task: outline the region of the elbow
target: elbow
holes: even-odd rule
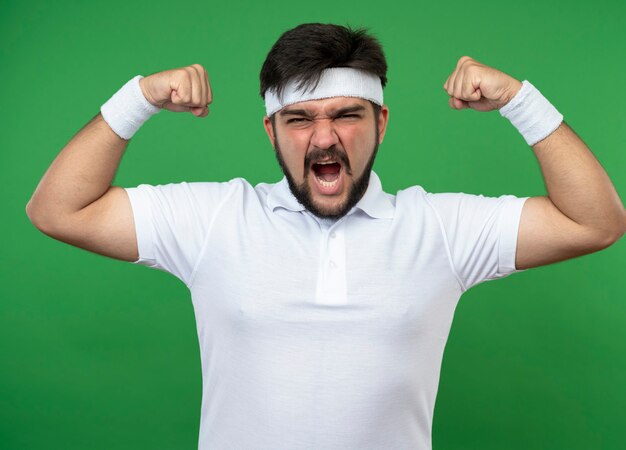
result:
[[[33,205],[33,198],[31,197],[26,205],[25,211],[27,216],[32,223],[35,224],[35,223],[38,219],[37,218],[37,214]]]
[[[602,236],[601,241],[603,244],[603,248],[609,247],[609,246],[614,244],[621,239],[626,232],[626,221],[619,226],[609,231],[605,231]]]
[[[614,242],[617,242],[625,233],[626,235],[626,210],[623,210],[623,213],[621,222],[616,228],[616,230],[614,236]]]
[[[49,234],[48,229],[49,228],[47,219],[45,220],[44,216],[36,211],[32,204],[33,202],[32,197],[27,204],[25,210],[27,216],[29,220],[37,229],[45,234]]]
[[[626,210],[623,210],[622,220],[618,222],[614,222],[611,226],[607,225],[601,229],[596,229],[597,242],[600,244],[602,249],[610,246],[619,241],[626,232]]]
[[[25,211],[28,218],[32,221],[32,213],[31,209],[32,209],[31,203],[32,199],[28,201],[28,202],[26,205]]]
[[[34,217],[35,217],[32,210],[32,204],[31,206],[32,200],[32,199],[28,201],[28,202],[25,209],[26,214],[31,223],[35,224]]]
[[[621,239],[624,234],[626,234],[626,220],[622,223],[622,227],[619,229],[618,230],[614,236],[614,242],[616,242]]]

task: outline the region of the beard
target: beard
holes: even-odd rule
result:
[[[324,150],[318,149],[311,151],[305,158],[305,164],[304,181],[299,186],[295,180],[284,161],[278,142],[278,137],[273,123],[275,142],[274,148],[277,160],[288,182],[290,190],[299,203],[318,218],[327,219],[339,219],[347,214],[358,202],[367,190],[372,169],[378,149],[379,134],[377,126],[375,144],[370,158],[362,174],[348,186],[348,194],[346,200],[332,210],[316,205],[313,200],[310,187],[307,181],[311,171],[311,162],[330,157],[342,162],[342,169],[348,175],[352,175],[350,164],[346,152],[334,146]]]

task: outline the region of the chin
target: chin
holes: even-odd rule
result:
[[[346,196],[345,195],[340,199],[342,200],[326,201],[313,200],[307,208],[309,211],[318,217],[329,219],[338,219],[346,215],[353,205],[348,206]]]

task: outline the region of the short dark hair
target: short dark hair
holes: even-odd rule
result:
[[[306,23],[284,32],[270,50],[260,72],[260,94],[263,99],[267,90],[271,89],[281,96],[287,83],[292,79],[297,80],[299,89],[314,89],[317,84],[324,69],[335,67],[347,67],[364,70],[379,77],[383,88],[387,82],[387,64],[382,47],[378,40],[364,28],[353,29],[339,25],[315,23]]]

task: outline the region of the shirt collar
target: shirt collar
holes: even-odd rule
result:
[[[371,171],[368,187],[364,195],[348,214],[353,213],[356,209],[360,209],[373,218],[381,218],[386,219],[393,218],[395,207],[382,189],[382,186],[379,178],[375,172]],[[292,211],[302,211],[306,208],[298,202],[291,192],[286,178],[284,175],[281,180],[272,187],[267,197],[267,205],[272,211],[279,207]]]

